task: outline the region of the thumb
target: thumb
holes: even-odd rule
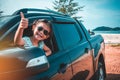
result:
[[[20,12],[20,14],[21,18],[25,18],[23,12]]]

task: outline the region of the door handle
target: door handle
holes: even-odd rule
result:
[[[85,48],[84,52],[87,53],[88,53],[89,49],[87,48]]]
[[[64,74],[65,73],[67,68],[67,64],[65,63],[61,63],[58,70],[58,73],[60,73]]]

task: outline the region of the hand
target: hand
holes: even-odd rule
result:
[[[19,28],[24,29],[28,28],[28,19],[24,17],[24,16],[23,12],[20,12],[21,19],[20,23]]]

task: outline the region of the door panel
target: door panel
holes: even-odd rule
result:
[[[65,72],[66,73],[59,73],[59,72],[54,76],[50,79],[52,80],[70,80],[72,77],[73,76],[71,70],[71,66],[68,66]]]
[[[81,29],[79,29],[78,30],[77,25],[70,23],[72,24],[66,24],[68,23],[64,24],[64,23],[59,24],[61,23],[57,23],[53,25],[56,26],[56,30],[59,35],[58,40],[56,41],[61,40],[57,43],[61,43],[58,45],[62,45],[58,47],[62,47],[62,49],[66,50],[66,54],[70,56],[70,61],[71,59],[72,67],[71,65],[73,72],[72,70],[73,74],[73,77],[72,77],[66,80],[84,80],[89,78],[93,73],[93,64],[92,62],[93,58],[92,60],[91,48],[89,43],[86,39],[84,35],[84,33],[82,33]],[[63,76],[58,76],[61,77]],[[67,77],[66,75],[65,77]]]
[[[55,71],[52,71],[55,72],[54,76],[51,78],[51,80],[70,80],[72,78],[73,74],[72,74],[72,69],[70,64],[70,58],[69,58],[69,55],[65,51],[60,53],[56,53],[59,54],[59,57],[54,58],[54,60],[52,60],[52,63],[50,65],[52,67],[51,69]],[[52,67],[53,66],[53,67]]]
[[[72,70],[70,63],[71,63],[70,60],[69,56],[68,55],[65,51],[57,51],[59,52],[55,53],[52,55],[48,57],[49,65],[49,69],[47,71],[40,73],[39,73],[36,75],[32,76],[26,80],[69,80],[73,77]]]
[[[86,43],[80,44],[76,47],[78,48],[73,48],[75,49],[71,50],[69,54],[70,54],[70,57],[72,61],[73,74],[74,76],[73,75],[72,80],[90,80],[88,79],[92,76],[90,75],[93,75],[93,70],[94,72],[93,67],[93,60],[92,62],[93,59],[92,54],[92,50],[90,50],[90,47],[88,42],[84,42]]]

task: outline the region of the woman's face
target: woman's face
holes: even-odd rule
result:
[[[47,39],[49,36],[50,31],[50,27],[45,24],[47,23],[41,22],[39,23],[38,24],[33,26],[33,35],[36,40],[38,40],[38,41]]]

